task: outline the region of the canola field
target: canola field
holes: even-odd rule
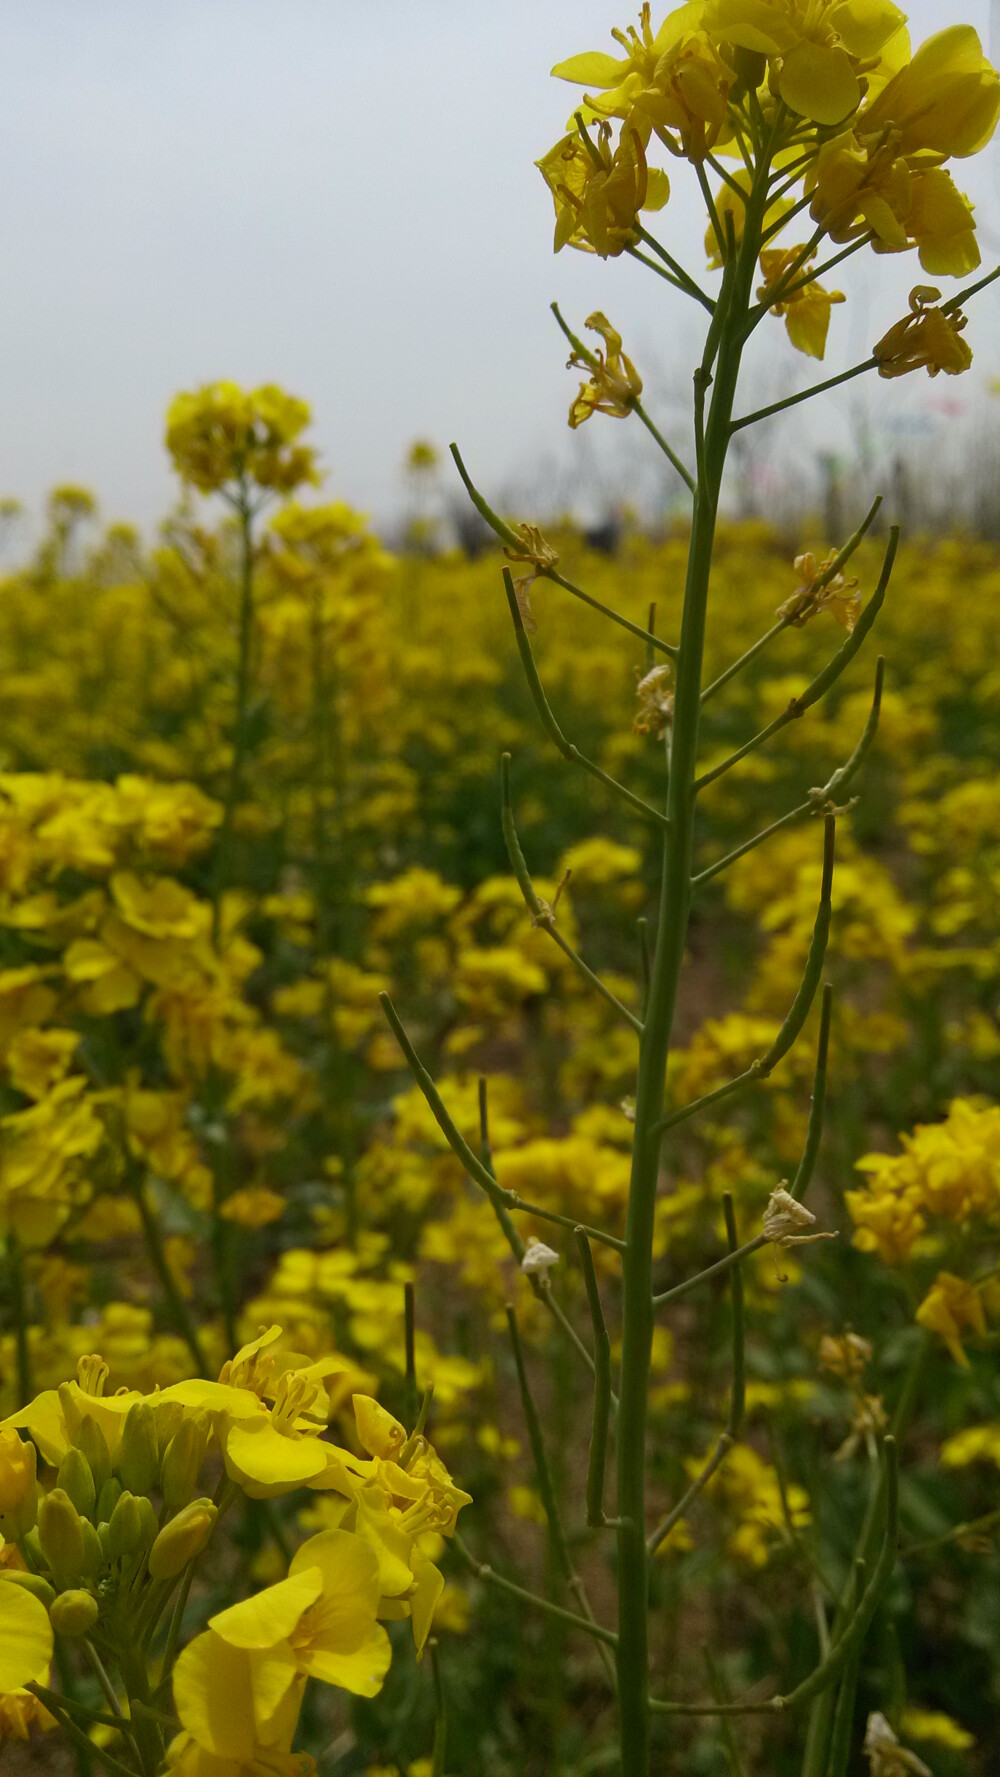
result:
[[[636,1050],[659,833],[644,813],[560,756],[528,693],[494,550],[389,554],[358,513],[266,486],[267,510],[225,510],[192,494],[148,554],[123,526],[102,533],[83,491],[57,490],[35,559],[5,580],[0,605],[1,1209],[5,1254],[0,1384],[6,1426],[30,1427],[51,1484],[88,1397],[112,1450],[133,1401],[219,1376],[252,1387],[277,1354],[276,1430],[226,1461],[248,1490],[199,1564],[191,1598],[201,1622],[246,1587],[280,1582],[302,1540],[341,1530],[346,1499],[309,1466],[314,1440],[293,1429],[318,1388],[346,1461],[394,1458],[428,1386],[435,1486],[399,1479],[393,1525],[371,1508],[396,1656],[379,1695],[307,1694],[303,1743],[332,1772],[429,1773],[437,1713],[426,1639],[446,1698],[449,1769],[487,1773],[613,1770],[613,1701],[598,1642],[572,1626],[583,1584],[599,1613],[610,1579],[607,1533],[587,1528],[582,1466],[567,1453],[589,1434],[588,1305],[574,1225],[624,1232]],[[996,1758],[1000,1400],[996,1379],[1000,923],[1000,553],[971,539],[905,541],[874,635],[885,665],[877,734],[842,800],[825,977],[832,989],[824,1128],[810,1194],[815,1244],[759,1246],[743,1264],[746,1415],[728,1457],[660,1543],[652,1569],[652,1660],[680,1697],[714,1683],[728,1693],[791,1689],[813,1662],[816,1596],[849,1565],[881,1435],[894,1420],[903,1446],[900,1560],[873,1626],[860,1694],[866,1709],[890,1708],[935,1773],[988,1772]],[[769,1048],[803,973],[823,871],[823,789],[870,725],[875,662],[855,661],[833,693],[705,792],[699,812],[697,887],[667,1105],[708,1096]],[[800,1047],[765,1079],[690,1121],[666,1149],[656,1205],[655,1288],[663,1295],[725,1253],[724,1192],[748,1242],[803,1149],[813,1092],[819,1001]],[[560,732],[604,773],[655,799],[662,746],[643,644],[544,580],[521,597],[531,648]],[[657,1313],[650,1406],[651,1494],[666,1511],[713,1450],[731,1408],[731,1314],[725,1273]],[[770,628],[802,579],[804,548],[759,524],[720,526],[707,683]],[[704,717],[708,769],[787,708],[844,636],[822,609],[802,628],[789,619]],[[616,556],[594,555],[570,528],[549,532],[564,575],[641,627],[676,633],[687,537],[626,534]],[[696,1716],[670,1725],[679,1772],[721,1771],[730,1752],[792,1770],[794,1728],[761,1714],[730,1728]],[[505,1189],[566,1219],[497,1213],[449,1148],[382,1014],[387,992],[460,1131]],[[4,1760],[20,1771],[19,1733],[44,1763],[53,1717],[25,1691],[3,1703]],[[531,916],[504,848],[500,755],[508,754],[519,847],[555,923]],[[540,1480],[518,1395],[521,1364],[549,1455]],[[866,599],[877,577],[884,539],[868,535],[850,564]],[[613,1328],[616,1256],[595,1242],[592,1255]],[[776,833],[721,870],[713,867],[772,822]],[[99,1714],[100,1687],[81,1663],[78,1694]],[[601,974],[602,998],[554,937]],[[571,1614],[531,1611],[522,1584]],[[2,1431],[0,1487],[18,1457]],[[9,1517],[1,1560],[19,1563]]]

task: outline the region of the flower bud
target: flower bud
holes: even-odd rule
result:
[[[89,1579],[99,1573],[106,1559],[105,1552],[96,1529],[88,1519],[81,1519],[84,1542],[84,1558],[83,1575]]]
[[[142,1546],[142,1521],[138,1501],[130,1491],[124,1491],[116,1504],[109,1524],[108,1539],[110,1559],[118,1559],[136,1554]]]
[[[43,1576],[18,1569],[0,1568],[0,1582],[16,1584],[31,1592],[47,1607],[51,1604],[56,1595],[54,1588]]]
[[[165,1449],[161,1465],[160,1484],[165,1504],[173,1511],[186,1504],[194,1492],[210,1433],[210,1424],[207,1414],[197,1413],[185,1419]]]
[[[98,1499],[105,1484],[110,1479],[112,1471],[111,1457],[103,1430],[93,1414],[84,1414],[72,1441],[85,1457],[92,1473],[96,1495]]]
[[[141,1547],[145,1550],[149,1550],[155,1541],[159,1531],[159,1524],[156,1512],[151,1502],[147,1497],[143,1496],[138,1501],[142,1531]]]
[[[122,1485],[113,1475],[102,1486],[97,1503],[96,1516],[98,1524],[102,1522],[109,1523],[113,1512],[122,1492]]]
[[[36,1476],[36,1452],[34,1443],[23,1441],[14,1428],[0,1428],[0,1532],[6,1540],[16,1541],[35,1526],[38,1498]]]
[[[148,1494],[156,1484],[159,1465],[154,1414],[147,1401],[139,1400],[134,1403],[126,1416],[116,1468],[124,1489],[137,1496]]]
[[[92,1518],[96,1503],[96,1492],[94,1478],[86,1458],[79,1448],[70,1446],[60,1464],[57,1476],[57,1485],[64,1490],[82,1518]]]
[[[211,1500],[203,1498],[192,1502],[167,1523],[159,1533],[150,1553],[148,1564],[151,1577],[156,1580],[174,1579],[205,1547],[218,1515],[217,1508]]]
[[[38,1534],[37,1528],[34,1528],[24,1536],[24,1548],[31,1565],[36,1569],[45,1565],[45,1559]]]
[[[107,1521],[101,1520],[97,1527],[97,1533],[102,1552],[102,1565],[111,1560],[110,1537],[110,1527]]]
[[[84,1590],[74,1589],[65,1592],[55,1599],[49,1610],[49,1615],[53,1628],[61,1635],[68,1637],[86,1635],[95,1625],[99,1616],[99,1606],[92,1594]]]
[[[80,1515],[66,1492],[58,1486],[42,1499],[38,1513],[38,1533],[42,1551],[46,1562],[58,1582],[72,1581],[82,1573],[85,1559],[84,1540]]]

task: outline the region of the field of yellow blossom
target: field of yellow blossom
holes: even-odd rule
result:
[[[971,26],[948,24],[916,48],[893,0],[691,0],[653,28],[652,15],[552,70],[578,90],[566,132],[537,164],[555,208],[555,247],[638,261],[704,317],[687,434],[668,443],[617,326],[596,306],[578,334],[553,304],[580,380],[568,422],[632,421],[691,496],[684,520],[594,549],[571,521],[495,511],[454,445],[454,469],[486,529],[466,554],[421,520],[391,554],[363,516],[322,492],[306,401],[279,388],[219,382],[175,397],[165,426],[181,499],[151,548],[125,526],[103,531],[90,493],[56,489],[36,553],[0,587],[0,1749],[13,1777],[32,1767],[96,1777],[849,1777],[985,1777],[1000,1767],[1000,1382],[1000,598],[1000,550],[971,536],[904,537],[874,487],[837,536],[726,517],[726,462],[736,434],[857,376],[962,375],[973,362],[971,308],[1000,266],[951,293],[914,283],[907,310],[851,369],[752,412],[739,393],[744,349],[771,315],[805,356],[822,359],[838,292],[817,281],[859,252],[915,254],[925,275],[966,280],[981,264],[973,207],[946,166],[988,146],[1000,117],[1000,81]],[[644,225],[686,175],[705,205],[707,270],[694,277]],[[414,446],[415,481],[436,469],[433,447]]]
[[[615,1758],[600,1643],[521,1603],[518,1584],[564,1602],[563,1555],[601,1601],[608,1548],[586,1523],[582,1473],[564,1455],[589,1425],[589,1385],[572,1345],[587,1328],[585,1282],[570,1229],[587,1221],[621,1234],[627,1188],[635,1035],[526,909],[503,844],[498,762],[508,752],[520,846],[561,939],[580,949],[624,1008],[636,1008],[657,835],[643,814],[572,773],[540,725],[524,687],[495,553],[387,553],[357,512],[283,496],[280,472],[263,515],[187,500],[149,554],[121,527],[101,535],[88,495],[58,489],[35,560],[5,580],[0,608],[1,1217],[5,1245],[0,1384],[7,1421],[99,1351],[110,1374],[93,1395],[190,1393],[261,1329],[280,1326],[280,1369],[323,1377],[337,1445],[385,1455],[349,1400],[376,1395],[407,1426],[431,1384],[430,1431],[467,1498],[460,1530],[414,1494],[417,1559],[430,1570],[418,1645],[431,1635],[447,1707],[449,1769],[466,1773],[605,1771]],[[1000,972],[1000,554],[973,539],[905,543],[876,634],[886,663],[877,740],[843,802],[827,975],[834,988],[826,1121],[810,1202],[825,1241],[795,1251],[763,1244],[746,1265],[746,1423],[739,1444],[655,1557],[652,1638],[657,1669],[698,1694],[708,1639],[718,1686],[792,1685],[809,1668],[815,1591],[849,1559],[878,1437],[896,1414],[906,1448],[900,1567],[876,1622],[860,1690],[866,1709],[901,1706],[909,1741],[941,1776],[995,1768],[1000,1564],[993,1540],[1000,1447],[995,1259],[1000,1210],[997,995]],[[814,709],[705,797],[691,961],[667,1091],[676,1104],[712,1091],[769,1045],[799,980],[814,918],[824,839],[809,793],[852,754],[873,703],[872,669],[856,664],[822,714]],[[656,1210],[656,1288],[662,1295],[724,1251],[723,1192],[749,1241],[803,1146],[817,1015],[806,1046],[753,1091],[699,1120],[663,1175]],[[530,591],[531,642],[562,732],[598,766],[642,790],[656,753],[642,643],[619,645],[589,609],[544,581]],[[728,1412],[729,1304],[724,1278],[663,1307],[655,1330],[651,1484],[666,1506],[713,1445]],[[312,1439],[293,1496],[280,1484],[305,1445],[285,1438],[273,1472],[247,1432],[226,1465],[248,1491],[191,1591],[199,1624],[240,1592],[239,1571],[273,1588],[303,1540],[338,1530],[344,1499],[309,1482]],[[437,1711],[429,1661],[415,1662],[409,1624],[387,1624],[400,1649],[378,1697],[307,1691],[299,1743],[330,1773],[428,1772]],[[800,584],[808,544],[749,524],[723,527],[716,551],[727,655],[707,662],[709,679],[769,626]],[[593,555],[569,527],[553,536],[564,572],[639,624],[675,631],[686,537],[627,534],[616,556]],[[708,766],[787,707],[828,653],[837,625],[825,613],[784,631],[707,721]],[[522,1263],[413,1086],[378,1003],[391,993],[462,1134],[489,1147],[501,1186],[566,1217],[566,1229],[519,1213]],[[562,1548],[549,1537],[504,1323],[512,1303],[566,1524]],[[5,1766],[19,1772],[19,1734],[44,1758],[44,1707],[24,1691],[0,1704]],[[678,1772],[722,1771],[728,1735],[696,1717],[680,1730]],[[739,1739],[775,1773],[793,1770],[790,1725],[750,1715]],[[800,816],[716,876],[728,851],[795,808]],[[867,591],[881,550],[870,537],[851,564]],[[61,1474],[67,1431],[40,1452]],[[99,1707],[98,1682],[81,1667],[80,1695]],[[11,1484],[7,1445],[0,1447],[0,1505]],[[615,1283],[593,1247],[606,1298]]]

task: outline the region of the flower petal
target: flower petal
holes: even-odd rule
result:
[[[304,1613],[323,1591],[323,1576],[318,1568],[305,1568],[249,1598],[218,1613],[209,1620],[209,1627],[233,1646],[249,1649],[267,1649],[288,1638]]]
[[[385,1630],[374,1624],[360,1645],[347,1654],[324,1648],[318,1648],[300,1652],[301,1665],[308,1675],[362,1696],[374,1696],[380,1690],[391,1661],[391,1644]]]
[[[32,1593],[21,1587],[0,1582],[0,1693],[15,1691],[36,1680],[44,1681],[53,1652],[53,1632],[45,1606]]]

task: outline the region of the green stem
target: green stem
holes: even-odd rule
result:
[[[716,353],[714,390],[704,426],[697,423],[698,471],[675,680],[675,705],[667,802],[669,828],[664,837],[657,932],[638,1068],[634,1141],[623,1266],[622,1353],[617,1442],[619,1621],[618,1673],[622,1777],[648,1777],[650,1721],[645,1469],[648,1397],[654,1323],[652,1265],[655,1207],[659,1175],[664,1084],[690,911],[698,744],[706,617],[717,513],[766,196],[766,160],[748,198],[743,240],[738,255],[730,255],[696,385],[696,407],[700,408]]]
[[[593,1418],[586,1488],[587,1522],[590,1527],[601,1528],[608,1524],[604,1508],[604,1487],[611,1405],[611,1345],[603,1310],[590,1243],[582,1230],[577,1230],[577,1242],[593,1324],[595,1372]]]
[[[798,393],[743,416],[732,422],[731,429],[733,433],[800,404],[849,381],[877,367],[878,360],[874,356],[844,372],[813,385]]]
[[[639,400],[634,400],[633,410],[692,494],[695,490],[695,482],[690,472],[665,439],[647,413]]]

